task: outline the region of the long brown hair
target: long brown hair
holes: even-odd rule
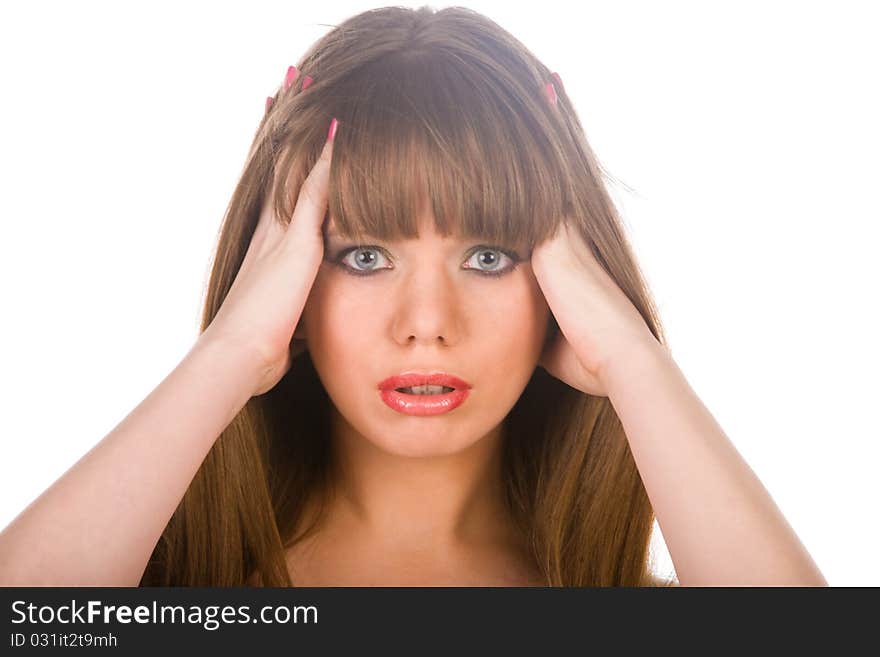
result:
[[[296,65],[302,74],[290,90],[279,90],[261,122],[224,219],[206,295],[201,331],[210,324],[234,281],[265,202],[273,203],[281,223],[289,223],[300,186],[318,157],[332,116],[339,120],[330,175],[328,209],[345,237],[416,238],[419,212],[429,206],[438,232],[490,239],[496,244],[532,247],[551,236],[564,216],[579,228],[597,258],[642,315],[656,339],[665,345],[658,315],[578,117],[563,87],[557,83],[558,105],[549,104],[543,90],[552,73],[526,47],[490,19],[466,8],[390,7],[358,13],[319,39]],[[314,530],[330,498],[329,400],[306,351],[270,392],[251,398],[213,445],[157,544],[142,578],[141,585],[241,586],[256,581],[268,586],[291,586],[284,550]],[[636,586],[662,583],[652,575],[649,550],[654,514],[619,420],[608,398],[583,394],[537,368],[506,420],[503,456],[508,506],[548,586]],[[319,514],[303,527],[308,499],[319,499]],[[559,330],[551,315],[548,340]],[[315,80],[305,91],[301,86],[306,74]],[[269,198],[272,180],[284,181]]]

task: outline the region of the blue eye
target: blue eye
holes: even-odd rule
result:
[[[491,265],[494,269],[482,269],[478,267],[474,269],[484,275],[496,277],[512,272],[521,260],[515,253],[496,247],[489,247],[479,246],[473,253],[469,260],[475,256],[479,256],[477,259],[478,263]],[[510,266],[500,269],[498,267],[499,258],[498,253],[512,262]],[[481,256],[488,254],[495,254],[491,263],[485,263]]]
[[[358,276],[367,276],[372,275],[371,271],[375,271],[374,264],[376,260],[375,256],[363,258],[363,253],[368,255],[372,252],[377,252],[382,253],[382,250],[374,246],[365,246],[361,247],[351,247],[344,249],[337,254],[334,259],[334,264],[342,267],[345,272]],[[365,269],[354,268],[349,265],[344,263],[344,259],[347,255],[352,253],[356,254],[356,261],[360,267],[361,264],[371,266],[371,269]]]
[[[333,264],[339,266],[347,273],[357,276],[371,276],[374,272],[390,268],[386,267],[375,268],[376,256],[370,253],[380,253],[384,259],[384,250],[376,246],[357,246],[343,249],[333,258]],[[484,276],[498,277],[513,271],[521,260],[517,253],[496,247],[481,246],[476,248],[468,259],[469,262],[476,255],[481,256],[486,253],[495,254],[490,263],[486,263],[484,258],[477,258],[478,262],[493,267],[490,269],[484,269],[479,266],[475,267],[469,266],[464,268],[473,270]],[[498,254],[510,260],[512,264],[500,270],[497,264],[500,259]],[[354,267],[344,261],[349,254],[355,254]],[[362,270],[361,266],[370,267]]]

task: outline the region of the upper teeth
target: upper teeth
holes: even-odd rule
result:
[[[450,392],[454,390],[454,388],[437,385],[425,385],[421,386],[406,387],[399,389],[406,393],[413,394],[441,394],[445,392]]]

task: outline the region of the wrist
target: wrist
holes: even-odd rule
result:
[[[615,358],[608,361],[603,368],[600,379],[608,393],[609,398],[613,397],[616,392],[624,388],[634,379],[643,379],[653,371],[667,367],[672,363],[672,357],[668,347],[660,343],[652,336],[650,340],[633,344]]]
[[[191,349],[187,357],[201,363],[210,363],[213,375],[228,376],[230,381],[237,381],[247,395],[247,399],[254,395],[259,381],[265,370],[261,357],[257,350],[236,340],[214,335],[205,330],[199,337]]]

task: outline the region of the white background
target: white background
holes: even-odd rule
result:
[[[692,385],[767,488],[832,586],[880,585],[876,561],[878,539],[877,314],[878,256],[878,42],[869,3],[615,3],[539,3],[538,8],[506,2],[467,2],[509,30],[561,76],[604,168],[665,322],[673,354]],[[278,3],[17,3],[4,3],[0,15],[0,181],[3,421],[0,466],[0,527],[4,526],[131,411],[180,361],[196,337],[202,297],[218,229],[268,96],[280,85],[286,70],[329,26],[378,3]],[[660,533],[655,531],[654,548],[660,572],[673,568]]]

